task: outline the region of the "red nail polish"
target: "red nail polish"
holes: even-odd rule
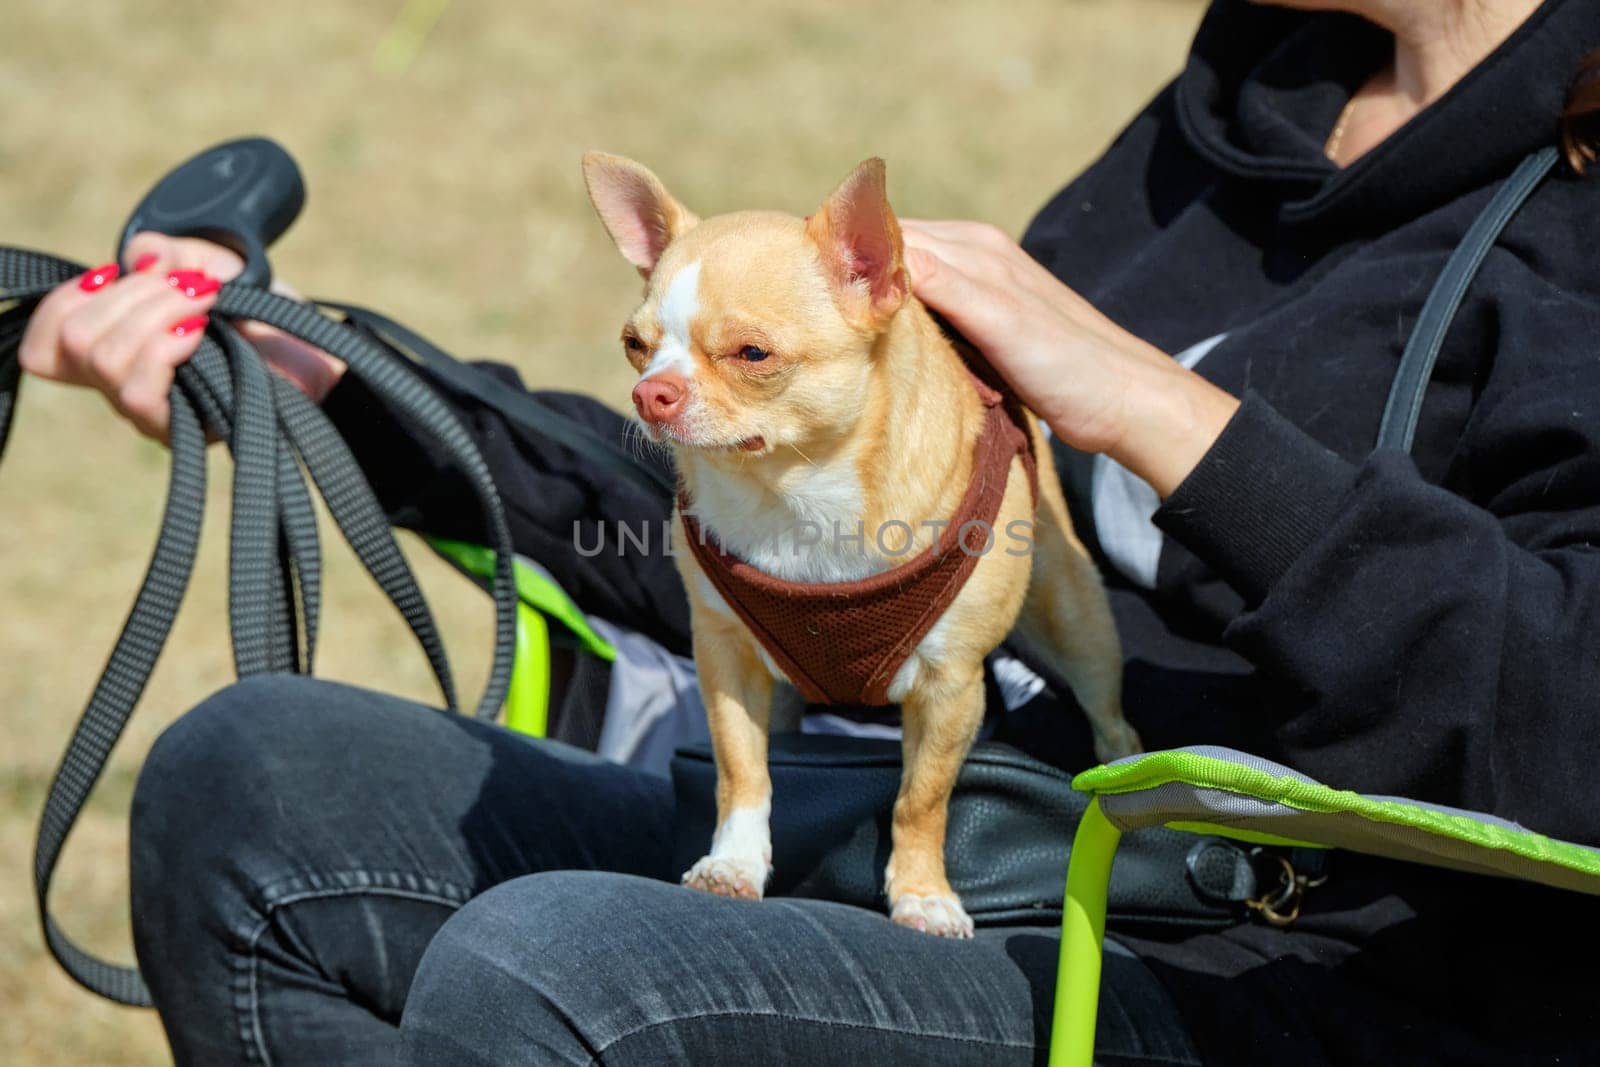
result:
[[[79,288],[86,292],[95,292],[116,279],[120,273],[120,267],[114,262],[102,266],[88,272],[79,280]]]
[[[159,257],[154,253],[147,253],[139,257],[132,267],[135,272],[142,272],[147,270],[156,263]]]
[[[221,283],[200,271],[174,271],[168,275],[168,282],[187,296],[194,298],[214,293],[220,289]]]
[[[174,324],[169,331],[172,335],[181,337],[204,329],[209,321],[208,316],[199,315],[186,318]]]

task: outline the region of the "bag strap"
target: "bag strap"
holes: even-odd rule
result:
[[[1560,155],[1552,145],[1535,152],[1523,160],[1468,229],[1432,287],[1406,345],[1390,388],[1375,447],[1410,452],[1427,386],[1447,332],[1465,294],[1488,253],[1508,223],[1553,168]]]
[[[448,662],[431,615],[371,489],[337,432],[315,405],[269,370],[230,321],[265,321],[342,360],[369,388],[438,442],[458,466],[479,499],[494,554],[495,651],[488,683],[476,714],[492,718],[504,700],[514,654],[516,604],[509,525],[486,463],[452,411],[401,357],[367,335],[316,310],[256,287],[224,285],[211,312],[213,322],[194,357],[179,367],[171,394],[171,481],[155,550],[137,598],[50,785],[35,847],[34,884],[47,945],[66,971],[84,986],[122,1004],[149,1006],[149,991],[135,968],[111,964],[80,948],[63,932],[48,909],[48,893],[62,847],[142,693],[186,592],[199,540],[206,492],[206,430],[226,442],[235,459],[228,612],[238,675],[311,669],[320,613],[320,553],[314,511],[298,465],[304,462],[345,538],[418,637],[452,710],[456,703]],[[22,383],[16,350],[30,314],[44,294],[85,270],[68,260],[0,246],[0,451],[5,443]]]
[[[587,458],[595,466],[666,502],[674,499],[677,484],[666,472],[641,460],[614,441],[544,403],[529,392],[504,388],[503,384],[451,356],[423,336],[381,314],[356,305],[320,300],[321,306],[333,309],[395,350],[404,352],[440,381],[503,416],[514,425],[544,437]]]

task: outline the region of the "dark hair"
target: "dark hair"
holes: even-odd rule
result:
[[[1566,161],[1575,172],[1581,174],[1600,157],[1600,49],[1595,49],[1584,57],[1572,82],[1560,122],[1561,145]]]

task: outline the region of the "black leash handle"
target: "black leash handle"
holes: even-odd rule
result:
[[[267,288],[272,278],[266,251],[293,222],[305,204],[305,188],[298,166],[283,148],[269,139],[254,137],[220,143],[191,158],[163,177],[140,202],[123,228],[118,244],[118,261],[128,268],[124,255],[127,243],[139,231],[148,230],[173,236],[200,237],[234,250],[244,261],[244,271],[235,279],[239,284]]]

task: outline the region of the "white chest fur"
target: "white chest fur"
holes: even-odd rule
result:
[[[845,457],[828,465],[802,464],[792,468],[775,488],[746,479],[727,477],[700,464],[694,484],[693,514],[719,545],[762,572],[788,581],[826,583],[858,580],[887,569],[890,564],[870,551],[872,533],[863,529],[864,492],[853,461]]]

